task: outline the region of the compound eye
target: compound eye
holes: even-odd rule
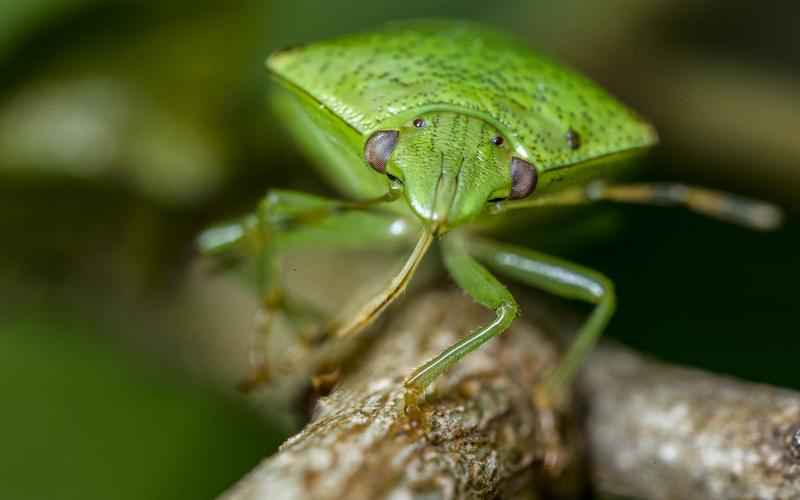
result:
[[[398,141],[399,132],[395,130],[380,130],[371,135],[365,144],[364,153],[365,158],[372,168],[381,173],[386,173],[386,164]]]
[[[530,195],[535,189],[538,182],[538,172],[535,166],[526,161],[513,156],[511,163],[511,169],[512,187],[509,199],[521,199]]]

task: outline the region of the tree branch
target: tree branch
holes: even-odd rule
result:
[[[509,332],[470,355],[440,381],[424,408],[431,427],[424,432],[410,427],[402,412],[402,380],[413,368],[492,316],[459,293],[429,292],[397,308],[389,327],[356,361],[332,394],[320,401],[311,423],[222,497],[229,500],[279,499],[458,498],[509,498],[536,490],[571,495],[582,489],[582,443],[589,443],[593,477],[599,490],[653,499],[800,498],[800,437],[794,434],[800,421],[800,397],[795,393],[743,383],[645,360],[619,347],[605,347],[594,355],[579,382],[580,402],[559,424],[565,440],[556,442],[547,431],[550,414],[538,404],[534,388],[558,358],[554,342],[533,325],[574,325],[572,318],[535,303]],[[588,439],[584,439],[576,422],[587,413]],[[564,472],[551,475],[553,457],[560,457]]]
[[[800,395],[791,391],[749,383],[647,360],[621,348],[604,348],[595,353],[583,373],[581,387],[589,408],[588,426],[595,484],[599,490],[646,499],[773,499],[800,499]]]

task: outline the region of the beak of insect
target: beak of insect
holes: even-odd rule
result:
[[[430,231],[435,235],[443,234],[448,229],[448,220],[453,208],[457,187],[457,180],[455,176],[444,171],[439,177],[434,190],[431,206],[426,218],[429,222]]]

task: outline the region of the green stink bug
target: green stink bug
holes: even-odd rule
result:
[[[496,312],[495,320],[477,329],[409,375],[405,383],[409,405],[442,373],[465,355],[508,328],[520,310],[514,298],[489,270],[562,296],[596,305],[551,380],[559,388],[568,384],[616,309],[612,282],[595,271],[523,248],[500,244],[477,235],[473,228],[498,220],[507,212],[545,206],[582,204],[601,200],[682,205],[698,212],[765,230],[778,225],[781,213],[770,205],[683,185],[641,184],[608,184],[634,156],[657,143],[655,129],[592,82],[533,53],[518,42],[494,31],[464,22],[426,21],[390,25],[380,30],[283,50],[272,55],[266,64],[279,89],[274,101],[293,133],[332,184],[353,201],[340,201],[285,191],[271,191],[254,214],[238,224],[210,230],[201,237],[201,247],[211,253],[227,250],[256,234],[264,267],[263,291],[267,307],[276,307],[279,295],[275,275],[277,255],[294,245],[320,241],[319,226],[311,239],[303,233],[323,220],[345,219],[356,212],[364,216],[326,233],[326,241],[357,240],[366,245],[416,232],[422,235],[405,266],[380,295],[375,296],[349,321],[337,325],[331,336],[347,336],[361,331],[401,294],[434,239],[440,242],[445,267],[455,282],[480,304]]]

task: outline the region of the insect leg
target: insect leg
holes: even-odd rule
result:
[[[201,234],[198,241],[200,250],[207,255],[222,256],[233,254],[255,257],[261,302],[258,325],[253,354],[259,358],[252,361],[256,371],[243,384],[244,389],[249,390],[267,381],[270,375],[263,358],[264,344],[278,315],[294,316],[281,286],[280,256],[293,249],[323,245],[327,248],[362,248],[366,245],[381,246],[407,241],[413,228],[406,220],[391,214],[370,210],[370,206],[390,200],[386,197],[368,202],[344,202],[291,191],[271,191],[260,204],[256,213],[247,216],[239,222],[215,227]]]
[[[496,271],[511,278],[562,297],[584,301],[596,306],[547,383],[551,389],[560,390],[570,385],[573,379],[615,311],[616,300],[613,284],[608,278],[599,273],[575,264],[550,256],[525,249],[476,238],[468,240],[467,245],[469,251]]]
[[[351,202],[329,199],[303,193],[272,189],[260,203],[256,212],[245,217],[241,221],[212,228],[202,233],[197,240],[201,253],[213,256],[221,256],[232,254],[255,255],[258,263],[258,284],[264,307],[269,310],[281,302],[282,296],[279,285],[279,254],[292,247],[312,247],[315,243],[333,247],[361,247],[364,242],[386,242],[407,237],[408,225],[400,218],[381,213],[367,214],[372,206],[393,200],[396,193],[391,192],[384,197],[364,202]]]
[[[703,215],[763,231],[772,230],[780,226],[783,217],[780,209],[771,204],[710,189],[673,183],[649,183],[612,185],[599,180],[581,188],[571,188],[555,194],[532,198],[516,202],[499,202],[490,209],[493,213],[500,213],[512,209],[554,205],[572,205],[603,201],[670,206],[682,206]]]
[[[770,204],[749,199],[723,192],[680,184],[661,183],[645,184],[609,185],[594,183],[587,188],[587,195],[593,199],[630,203],[649,204],[673,206],[682,206],[707,216],[761,230],[772,230],[781,224],[782,215],[779,209]]]
[[[322,220],[334,214],[351,211],[359,211],[368,210],[378,205],[396,200],[399,192],[393,188],[385,195],[375,199],[363,201],[348,201],[331,199],[305,193],[285,190],[270,190],[260,203],[255,214],[250,214],[239,221],[215,226],[201,233],[197,241],[200,252],[206,255],[220,255],[253,243],[259,244],[258,237],[266,237],[273,232],[271,228],[278,230],[296,227]]]
[[[497,317],[490,324],[480,327],[426,363],[414,370],[404,383],[406,390],[406,409],[411,415],[417,411],[417,401],[429,385],[440,375],[470,352],[475,350],[489,340],[507,329],[518,314],[518,305],[509,291],[484,267],[469,255],[462,239],[458,234],[452,234],[443,239],[443,253],[445,265],[452,277],[472,298],[485,307],[494,311]]]

